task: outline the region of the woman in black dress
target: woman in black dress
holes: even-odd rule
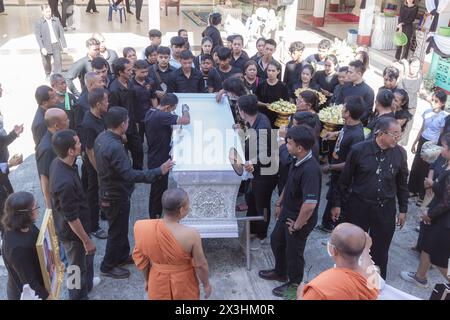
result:
[[[259,77],[257,75],[257,63],[253,60],[248,60],[244,66],[244,84],[245,86],[251,94],[255,94],[260,81]]]
[[[297,80],[289,89],[289,97],[291,98],[291,102],[295,103],[297,97],[295,95],[295,91],[300,88],[304,89],[309,88],[317,91],[321,88],[315,83],[313,79],[315,70],[314,69],[312,65],[308,64],[307,64],[301,68],[300,79]]]
[[[3,235],[3,257],[6,268],[8,272],[7,295],[9,300],[19,300],[25,284],[29,284],[31,288],[40,299],[49,299],[51,297],[45,287],[40,267],[36,246],[39,230],[34,224],[39,215],[39,206],[31,193],[27,192],[18,192],[10,195],[6,201],[5,206],[5,215],[2,221],[5,231]]]
[[[220,32],[218,29],[222,21],[222,17],[221,14],[216,12],[209,15],[209,25],[202,33],[202,37],[210,37],[213,41],[212,45],[212,49],[213,51],[216,46],[223,46],[223,43]]]
[[[327,101],[323,107],[326,105],[328,105],[333,95],[334,89],[339,83],[337,70],[338,64],[338,58],[334,55],[331,54],[326,57],[325,61],[324,70],[317,71],[314,75],[313,82],[319,86],[321,93],[325,95],[327,99]]]
[[[395,58],[397,60],[403,59],[407,59],[410,47],[414,29],[413,28],[413,22],[415,21],[418,11],[418,5],[416,5],[415,0],[405,0],[400,9],[399,17],[398,21],[399,23],[397,27],[398,31],[406,34],[408,41],[404,46],[399,46],[396,51]]]
[[[258,104],[260,108],[260,112],[266,115],[269,119],[271,123],[272,128],[278,128],[275,123],[277,117],[277,113],[267,109],[268,106],[272,103],[278,101],[282,99],[289,102],[288,90],[286,84],[279,80],[278,76],[281,71],[281,67],[279,63],[275,62],[270,62],[267,68],[267,72],[268,78],[264,81],[259,84],[256,90],[256,95],[258,98]]]
[[[441,153],[442,157],[447,161],[447,165],[443,171],[432,185],[434,197],[427,209],[422,214],[422,222],[429,226],[424,233],[424,241],[420,259],[420,263],[416,272],[401,272],[401,276],[404,280],[412,282],[420,286],[427,286],[428,282],[426,276],[431,264],[436,266],[448,283],[449,279],[447,275],[448,266],[450,255],[450,167],[449,163],[450,157],[450,133],[443,136],[441,141],[443,149]]]

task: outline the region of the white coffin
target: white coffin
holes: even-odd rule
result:
[[[188,104],[190,108],[191,123],[186,126],[174,128],[172,156],[176,164],[172,173],[177,185],[188,192],[190,200],[190,211],[187,217],[182,220],[183,224],[192,226],[198,229],[203,238],[219,238],[238,237],[238,228],[235,213],[236,196],[242,179],[237,175],[230,164],[228,157],[230,148],[235,147],[244,160],[242,147],[239,137],[232,127],[234,123],[228,100],[224,99],[218,104],[215,99],[215,94],[176,94],[180,100],[175,113],[181,115],[181,104]]]

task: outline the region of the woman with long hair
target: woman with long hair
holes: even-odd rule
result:
[[[201,70],[201,63],[202,63],[201,59],[202,55],[207,54],[212,54],[212,51],[213,41],[210,37],[206,36],[207,37],[203,37],[201,43],[201,51],[199,55],[195,57],[194,61],[194,65],[197,70]]]
[[[209,25],[202,33],[202,37],[207,37],[207,36],[211,38],[213,42],[212,45],[212,49],[213,51],[216,46],[223,46],[223,43],[220,32],[218,29],[222,21],[222,16],[220,13],[214,12],[216,13],[211,13],[209,17]]]
[[[414,22],[418,13],[418,6],[415,2],[415,0],[405,0],[401,6],[399,16],[397,28],[398,32],[403,32],[407,37],[407,43],[403,46],[398,46],[396,51],[395,58],[396,60],[405,59],[409,56],[408,55],[414,30],[413,25]]]
[[[292,102],[295,102],[296,98],[295,93],[296,90],[300,88],[305,89],[309,88],[310,89],[317,90],[315,91],[320,90],[320,87],[315,83],[313,79],[315,70],[313,66],[309,64],[307,64],[302,67],[300,75],[300,79],[292,85],[289,89],[289,98],[290,96]]]

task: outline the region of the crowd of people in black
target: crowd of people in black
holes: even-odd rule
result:
[[[174,165],[170,157],[172,126],[190,124],[189,107],[183,106],[181,117],[173,113],[178,103],[177,93],[215,93],[218,100],[227,97],[239,133],[246,132],[251,136],[243,144],[247,161],[243,167],[253,178],[243,182],[240,189],[246,200],[237,207],[237,211],[247,211],[247,216],[263,216],[264,220],[251,222],[252,251],[270,243],[275,259],[274,269],[259,271],[260,278],[285,282],[273,290],[274,295],[281,296],[302,282],[305,262],[303,256],[308,237],[318,222],[323,178],[329,177],[326,205],[319,228],[330,233],[340,222],[351,222],[369,233],[373,241],[371,254],[383,278],[387,277],[388,251],[397,225],[404,227],[408,210],[408,198],[416,192],[420,201],[428,190],[433,189],[435,197],[423,212],[420,243],[422,272],[402,274],[409,281],[425,285],[424,265],[435,264],[445,277],[450,253],[450,166],[450,118],[444,110],[447,97],[441,90],[433,94],[430,108],[423,115],[423,126],[413,144],[414,164],[409,175],[405,148],[412,126],[412,118],[416,110],[420,79],[416,58],[410,58],[402,78],[397,67],[389,66],[383,71],[384,85],[376,92],[363,79],[369,65],[367,52],[360,51],[348,65],[339,65],[337,57],[329,52],[331,44],[328,40],[320,41],[317,53],[304,58],[305,45],[299,41],[292,43],[289,49],[292,59],[283,67],[274,57],[278,45],[274,39],[258,39],[257,54],[251,58],[243,49],[243,37],[235,34],[224,47],[218,28],[221,16],[213,13],[201,44],[201,53],[195,57],[189,47],[184,30],[170,40],[170,47],[161,46],[161,31],[149,30],[150,43],[139,60],[135,48],[124,48],[122,56],[104,46],[104,36],[96,34],[86,41],[87,55],[73,64],[64,76],[56,72],[50,77],[51,86],[39,86],[34,93],[38,106],[31,130],[36,147],[37,170],[46,207],[53,210],[57,234],[67,255],[68,263],[82,266],[82,288],[68,291],[71,299],[85,299],[93,286],[92,256],[96,249],[91,236],[107,240],[105,255],[99,269],[102,275],[117,278],[128,278],[131,272],[123,266],[133,263],[128,238],[131,193],[135,183],[151,183],[148,216],[154,220],[162,216],[161,198],[168,185],[168,173]],[[30,194],[23,192],[14,193],[8,179],[8,168],[21,162],[17,159],[8,161],[7,147],[24,129],[17,125],[10,134],[0,136],[2,165],[2,205],[6,201],[3,222],[3,254],[9,274],[8,298],[18,298],[23,285],[28,282],[41,298],[48,298],[38,271],[39,265],[31,247],[38,234],[32,223],[37,217],[36,201]],[[318,114],[323,107],[341,104],[344,125],[335,131],[324,131]],[[288,127],[276,127],[275,122],[277,114],[266,107],[281,99],[295,103],[297,108]],[[439,163],[431,166],[433,174],[427,178],[430,165],[421,158],[421,147],[429,141],[442,147]],[[277,186],[279,196],[272,214],[271,207],[272,194]],[[100,216],[108,222],[108,230],[101,230],[99,223]],[[268,228],[272,216],[276,222],[269,241]],[[251,142],[257,145],[257,157],[251,158]],[[82,158],[81,179],[75,160]],[[74,79],[80,79],[81,93],[74,83]],[[147,152],[147,167],[143,164],[145,148]],[[321,102],[320,95],[326,96],[326,102]]]

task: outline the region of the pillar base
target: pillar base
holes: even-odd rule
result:
[[[324,26],[325,18],[326,17],[314,17],[314,15],[312,21],[314,26],[317,27],[322,27]]]
[[[368,36],[358,35],[357,38],[357,44],[359,45],[363,45],[370,46],[371,41],[371,37],[369,34]]]
[[[339,4],[335,4],[331,3],[329,5],[329,12],[338,12],[339,10]]]

